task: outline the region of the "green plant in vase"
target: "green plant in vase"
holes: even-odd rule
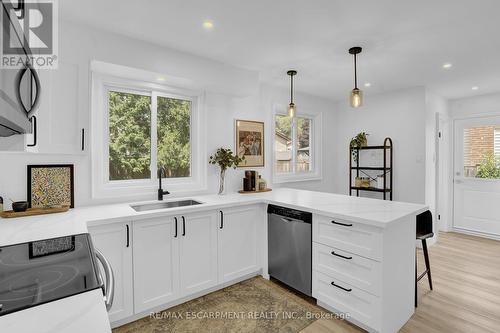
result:
[[[225,174],[227,169],[230,168],[236,169],[236,168],[241,162],[245,160],[244,156],[240,157],[234,154],[231,149],[219,148],[214,155],[209,157],[209,164],[218,165],[220,169],[219,190],[218,194],[220,195],[224,193]]]
[[[367,146],[367,138],[368,134],[364,132],[361,132],[351,139],[350,144],[350,148],[359,148]],[[356,149],[352,149],[351,152],[353,160],[356,162],[358,161],[358,155],[359,151]]]

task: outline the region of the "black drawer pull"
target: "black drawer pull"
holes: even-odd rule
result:
[[[220,221],[221,221],[220,225],[220,229],[223,229],[224,225],[224,216],[223,211],[220,211]]]
[[[182,218],[182,222],[183,230],[182,236],[185,236],[186,234],[185,219],[185,217],[184,216],[180,217]]]
[[[333,220],[332,219],[331,223],[339,225],[348,227],[352,227],[354,225],[352,224],[347,224],[339,222],[337,222]]]
[[[175,229],[175,233],[174,238],[177,238],[178,234],[178,221],[177,217],[174,217]]]
[[[352,290],[352,288],[348,289],[345,288],[336,284],[335,284],[332,280],[331,285],[343,290],[347,292],[351,292]]]
[[[352,258],[352,256],[350,257],[345,256],[338,254],[333,251],[332,250],[331,254],[342,258],[344,259],[351,260]]]

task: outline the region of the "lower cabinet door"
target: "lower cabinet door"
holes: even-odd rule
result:
[[[180,276],[181,292],[183,296],[189,295],[202,290],[215,286],[217,283],[217,215],[212,211],[185,215],[179,217],[180,271]]]
[[[178,240],[180,236],[179,227],[179,220],[177,223],[177,235],[175,217],[160,217],[157,218],[134,222],[133,227],[134,238],[133,247],[134,269],[134,284],[135,312],[138,313],[149,310],[154,307],[170,302],[180,297],[179,288],[179,244]]]
[[[257,206],[247,206],[230,209],[226,209],[219,212],[219,224],[218,232],[219,242],[219,283],[227,282],[257,271],[259,267],[257,244],[257,228],[262,217],[262,209]]]
[[[131,240],[131,223],[114,223],[110,224],[92,227],[88,227],[94,247],[102,252],[111,265],[113,270],[115,282],[115,288],[113,304],[108,314],[111,323],[115,322],[133,315],[134,310],[133,305],[132,253]],[[104,274],[104,269],[99,265],[102,274]]]

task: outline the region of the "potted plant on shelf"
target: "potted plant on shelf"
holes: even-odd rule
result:
[[[218,194],[220,195],[224,193],[225,174],[227,169],[230,168],[236,169],[236,168],[245,158],[244,156],[240,157],[234,154],[231,149],[219,148],[214,155],[209,157],[209,164],[218,165],[220,168],[219,191]]]
[[[368,134],[364,132],[361,132],[351,139],[350,144],[350,148],[359,148],[367,146],[367,138]],[[351,153],[354,161],[357,162],[358,160],[358,150],[356,149],[351,149]]]

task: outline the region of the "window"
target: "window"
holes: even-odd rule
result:
[[[464,175],[466,177],[481,178],[496,179],[500,179],[500,127],[491,125],[486,126],[470,127],[463,129],[463,153]]]
[[[153,196],[158,186],[158,169],[165,168],[165,188],[177,193],[206,190],[206,162],[203,158],[206,154],[205,144],[202,140],[205,134],[204,118],[199,108],[200,101],[203,97],[202,93],[184,89],[179,89],[157,84],[113,77],[93,72],[92,88],[92,197],[99,198],[136,197],[140,195]]]
[[[275,114],[274,139],[274,178],[275,182],[281,182],[303,180],[309,180],[313,178],[320,178],[319,161],[319,157],[314,155],[314,146],[318,144],[320,138],[319,131],[314,131],[314,124],[319,116],[303,116],[293,119],[284,114]]]
[[[190,139],[190,127],[191,101],[180,98],[160,96],[154,91],[149,95],[134,93],[111,90],[108,91],[109,114],[109,181],[144,179],[150,179],[152,174],[151,170],[157,170],[165,167],[165,178],[172,178],[189,177],[191,160]],[[152,132],[156,132],[156,143],[152,145]],[[157,103],[152,103],[152,95]],[[155,167],[152,166],[153,161],[157,161]],[[156,121],[151,120],[156,114]]]

